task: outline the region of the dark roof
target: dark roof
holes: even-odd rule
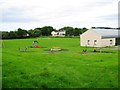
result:
[[[120,31],[116,29],[91,29],[102,36],[102,38],[120,38],[120,33],[119,35]],[[118,32],[119,32],[119,33],[118,34]]]

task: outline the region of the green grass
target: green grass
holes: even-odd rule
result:
[[[113,53],[109,53],[91,54],[92,53],[84,54],[78,54],[78,52],[82,52],[82,50],[86,47],[81,47],[79,44],[79,38],[38,38],[39,44],[42,48],[28,48],[28,52],[20,52],[19,53],[18,48],[24,49],[24,47],[29,46],[30,46],[35,39],[25,39],[7,40],[3,40],[4,48],[2,48],[2,68],[3,70],[2,74],[3,83],[2,81],[3,87],[4,88],[114,88],[118,87],[118,51],[116,50],[111,50],[107,49],[106,51],[111,52]],[[50,54],[46,51],[44,51],[53,47],[60,47],[66,49],[68,49],[68,51],[64,51],[53,53],[55,54]],[[94,49],[92,48],[88,48],[88,51],[90,52]]]

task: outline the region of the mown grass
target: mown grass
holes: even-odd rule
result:
[[[27,47],[31,46],[33,41],[37,39],[25,39],[7,40],[3,40],[4,48],[2,48],[2,62],[3,76],[2,74],[3,82],[3,88],[114,88],[118,87],[118,51],[116,50],[111,50],[107,49],[106,52],[112,52],[110,53],[98,53],[92,54],[94,53],[82,54],[78,54],[78,52],[82,52],[82,50],[86,48],[84,47],[79,46],[79,38],[38,38],[39,43],[38,44],[43,48],[28,48],[27,52],[20,52],[19,53],[18,48],[24,49],[27,45]],[[64,51],[58,52],[51,54],[45,51],[53,47],[60,47],[68,50],[69,51]],[[93,52],[93,48],[87,48],[89,52]]]

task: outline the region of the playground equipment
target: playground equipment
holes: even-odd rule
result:
[[[58,51],[63,50],[59,47],[54,47],[49,50],[53,51]]]
[[[103,48],[101,47],[95,47],[95,45],[93,45],[92,50],[92,52],[100,52],[101,53]],[[84,53],[88,52],[86,53],[91,52],[88,48],[87,44],[83,49],[82,52]]]
[[[38,41],[36,39],[34,42],[33,40],[32,46],[29,47],[33,48],[40,48],[39,44],[38,46]]]
[[[68,49],[66,49],[59,47],[52,47],[52,48],[44,50],[47,54],[53,54],[62,53],[68,51]]]
[[[29,48],[25,47],[24,49],[20,48],[18,48],[18,51],[21,52],[27,52],[27,49]]]
[[[34,41],[33,41],[32,45],[28,47],[20,48],[19,46],[18,51],[21,52],[28,52],[28,48],[40,48],[42,47],[38,46],[38,41],[36,40]]]

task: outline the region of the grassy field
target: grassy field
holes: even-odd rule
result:
[[[37,39],[27,39],[5,40],[3,41],[2,56],[2,65],[3,73],[2,77],[3,81],[3,88],[114,88],[118,87],[118,52],[117,50],[103,49],[104,53],[92,53],[93,49],[94,48],[88,48],[88,53],[85,54],[81,53],[84,48],[85,50],[85,47],[81,47],[79,44],[79,38],[38,38],[39,43],[38,44],[43,48],[29,48],[28,47],[27,52],[22,52],[18,51],[18,48],[21,48],[23,51],[25,47],[27,47],[31,46],[33,41]],[[67,50],[51,53],[50,51],[46,51],[53,47],[60,47]]]

